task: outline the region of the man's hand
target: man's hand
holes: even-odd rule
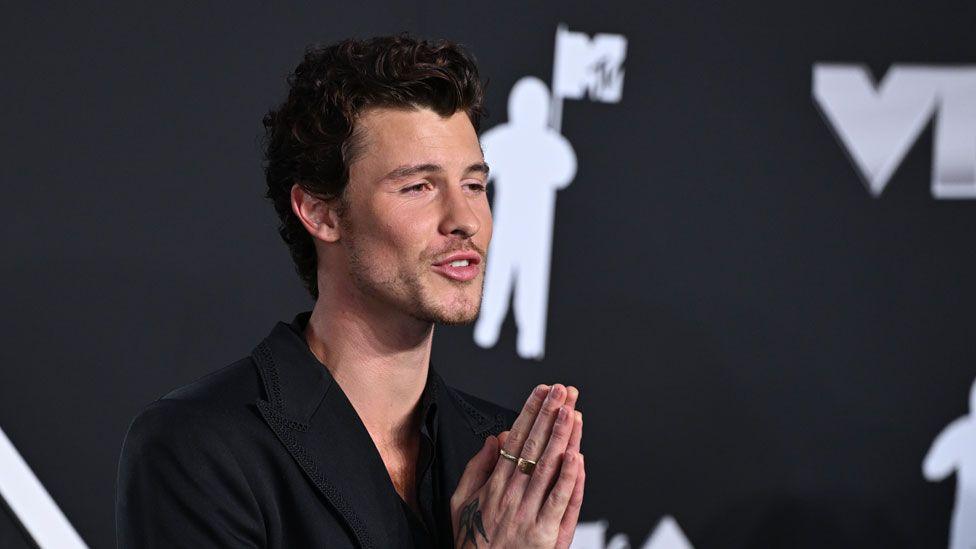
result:
[[[557,384],[550,388],[541,384],[532,392],[510,431],[501,434],[498,439],[489,436],[480,452],[470,460],[451,501],[452,518],[456,548],[469,547],[568,548],[572,540],[582,503],[585,473],[579,449],[582,432],[582,414],[574,410],[578,394],[577,389]],[[499,455],[500,446],[512,455],[538,462],[530,476],[517,470],[514,462]]]

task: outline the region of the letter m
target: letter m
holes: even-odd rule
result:
[[[893,65],[877,87],[865,66],[816,63],[813,68],[812,95],[828,123],[849,155],[872,195],[878,198],[921,132],[937,112],[934,128],[931,193],[938,199],[976,199],[976,66],[949,67]]]

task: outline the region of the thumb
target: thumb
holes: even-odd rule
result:
[[[457,537],[461,509],[470,497],[485,484],[499,456],[497,438],[489,436],[478,453],[469,460],[455,490],[450,502],[452,528],[453,532]]]
[[[461,477],[452,500],[456,500],[459,505],[465,502],[469,496],[481,488],[485,483],[493,470],[499,456],[499,448],[498,439],[494,436],[488,436],[479,452],[469,460]]]

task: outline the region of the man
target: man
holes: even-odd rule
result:
[[[476,136],[482,111],[482,88],[474,62],[460,47],[444,41],[431,43],[400,36],[339,43],[323,49],[310,49],[289,80],[289,99],[266,116],[268,194],[281,220],[280,234],[288,245],[301,278],[316,301],[312,311],[300,314],[289,324],[279,323],[248,357],[169,394],[147,407],[131,424],[120,461],[117,509],[119,544],[124,547],[569,547],[582,500],[585,472],[579,449],[583,417],[574,410],[578,391],[558,384],[535,388],[520,414],[448,387],[429,364],[434,323],[471,323],[478,315],[492,218],[486,194],[488,171]]]

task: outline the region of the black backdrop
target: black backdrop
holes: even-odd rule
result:
[[[158,395],[244,356],[273,324],[311,306],[276,235],[274,213],[262,197],[260,119],[285,93],[284,79],[308,43],[408,30],[423,36],[451,38],[470,46],[489,82],[489,126],[505,121],[508,89],[526,74],[551,82],[554,33],[559,22],[574,31],[623,34],[629,40],[622,102],[565,101],[561,131],[576,149],[580,168],[572,185],[557,195],[546,358],[528,362],[515,355],[513,320],[507,319],[498,345],[486,351],[473,344],[471,327],[437,328],[433,361],[451,384],[517,408],[533,383],[561,381],[581,387],[588,475],[583,522],[606,520],[608,534],[624,533],[639,547],[662,517],[672,515],[695,547],[946,546],[956,481],[926,482],[920,465],[934,438],[952,420],[967,413],[976,355],[972,330],[976,262],[971,254],[976,205],[966,200],[938,200],[931,195],[932,129],[923,132],[880,197],[871,197],[811,97],[811,70],[816,62],[864,63],[880,79],[893,63],[962,64],[975,61],[973,4],[811,2],[782,4],[626,2],[584,4],[499,2],[463,6],[420,1],[393,4],[361,2],[310,5],[232,4],[223,5],[7,6],[2,22],[2,245],[0,425],[86,542],[93,547],[114,546],[114,482],[122,438],[132,416]],[[0,539],[13,546],[18,535],[9,512],[0,519]]]

